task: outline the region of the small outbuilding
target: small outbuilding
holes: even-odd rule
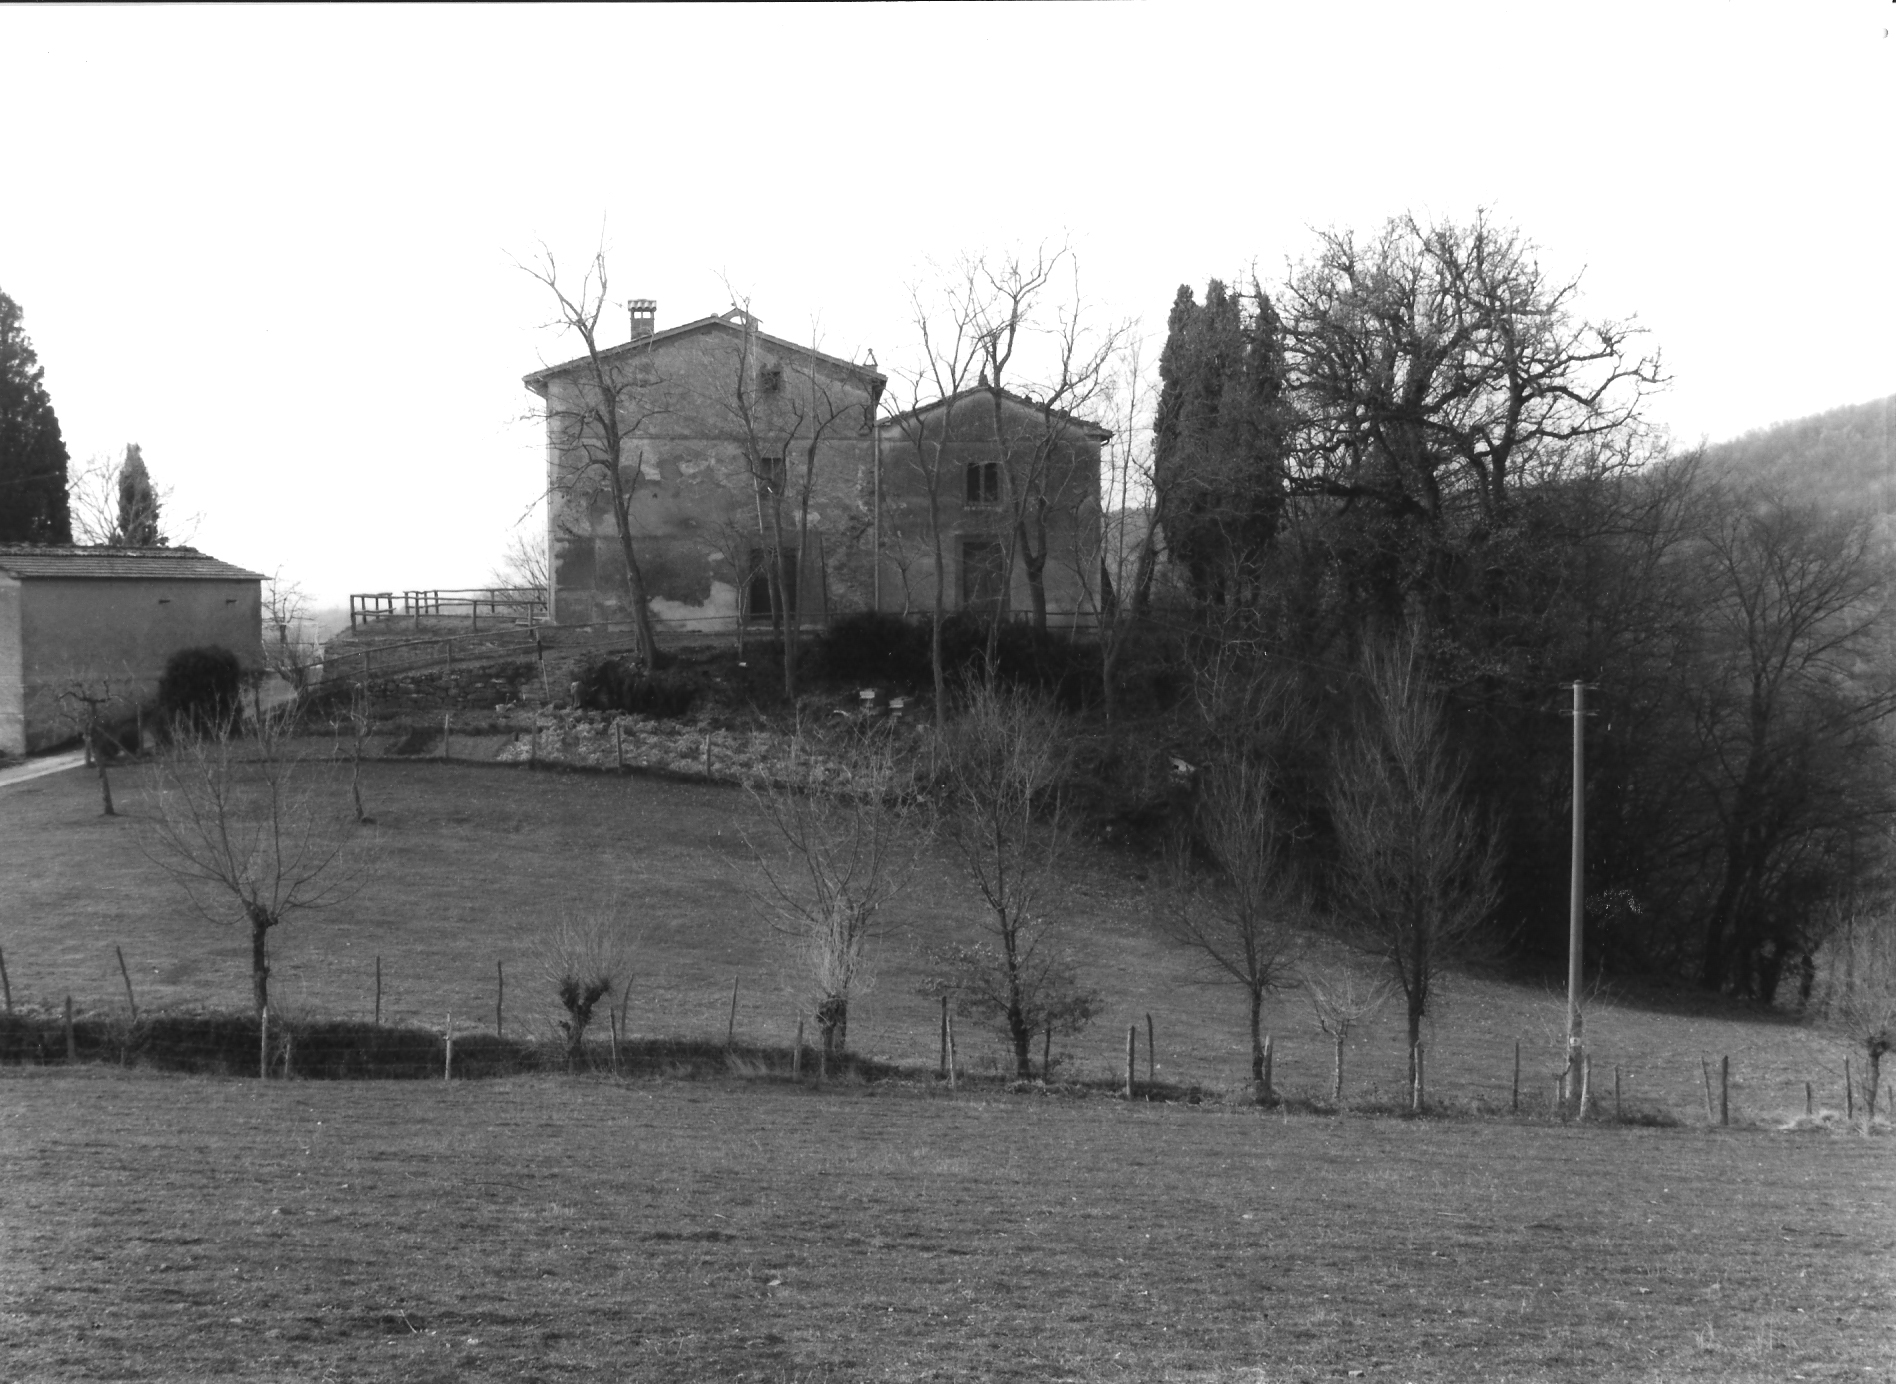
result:
[[[133,548],[0,544],[0,753],[25,754],[72,739],[79,731],[69,693],[107,697],[124,714],[153,696],[167,659],[185,647],[220,646],[233,652],[248,672],[262,669],[261,576],[189,548]]]

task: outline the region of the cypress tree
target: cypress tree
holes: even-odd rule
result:
[[[0,542],[71,543],[71,532],[67,493],[68,454],[55,413],[43,384],[43,370],[23,329],[21,308],[7,295],[0,291]]]
[[[113,546],[136,547],[167,547],[168,541],[159,530],[160,500],[152,485],[139,444],[128,444],[118,480],[118,521],[112,540]]]

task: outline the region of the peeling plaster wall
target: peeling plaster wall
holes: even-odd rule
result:
[[[633,488],[633,544],[654,615],[670,628],[730,630],[743,607],[749,550],[762,547],[755,485],[750,471],[745,430],[735,404],[744,344],[740,328],[712,322],[693,332],[657,344],[643,360],[654,379],[638,391],[637,408],[658,410],[626,439],[622,474]],[[866,607],[873,587],[869,548],[873,439],[866,425],[873,398],[868,374],[816,359],[816,386],[842,414],[824,432],[815,458],[809,513],[812,553],[806,553],[798,585],[812,597],[799,603],[807,620],[822,618],[817,599],[826,591],[829,611]],[[556,436],[549,444],[549,522],[557,620],[563,624],[628,619],[623,556],[609,502],[562,499],[561,491],[579,455],[562,449]],[[752,388],[761,452],[786,455],[785,542],[794,545],[810,425],[795,426],[796,407],[810,408],[812,357],[758,337],[753,343],[754,362],[782,368],[782,384],[774,393]],[[549,418],[573,406],[578,385],[571,375],[547,380]]]
[[[882,423],[883,609],[932,612],[936,567],[929,523],[929,470],[935,470],[945,575],[944,604],[950,612],[962,608],[964,543],[971,538],[1007,542],[1012,515],[1008,506],[967,503],[967,466],[996,460],[1011,452],[1014,465],[1025,467],[1034,443],[1047,436],[1047,422],[1038,411],[1004,400],[1001,440],[997,441],[991,399],[975,395],[921,416]],[[1100,442],[1097,434],[1080,424],[1061,427],[1044,466],[1049,505],[1044,580],[1050,625],[1090,624],[1096,607],[1097,566],[1100,547]],[[1007,608],[1021,614],[1032,610],[1030,585],[1023,565],[1017,558],[1009,582]]]

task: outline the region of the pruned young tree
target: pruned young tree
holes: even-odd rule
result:
[[[266,714],[245,738],[233,717],[210,731],[176,722],[167,751],[152,761],[146,789],[150,826],[140,845],[150,861],[182,885],[201,914],[210,920],[241,919],[250,930],[253,1002],[260,1015],[269,1005],[268,943],[271,930],[304,913],[339,905],[354,897],[366,881],[373,838],[359,826],[332,758],[306,751],[291,739],[289,718]]]
[[[1237,984],[1246,995],[1253,1087],[1259,1100],[1266,1099],[1263,1008],[1268,995],[1291,982],[1302,937],[1297,926],[1308,911],[1289,856],[1294,827],[1269,764],[1240,754],[1214,761],[1203,770],[1191,837],[1215,873],[1209,878],[1193,868],[1188,852],[1181,850],[1162,923],[1171,939],[1197,953],[1216,980]]]
[[[1416,1046],[1444,967],[1472,944],[1487,923],[1494,902],[1495,844],[1464,793],[1462,770],[1447,740],[1441,696],[1428,682],[1419,639],[1411,632],[1394,645],[1370,649],[1362,659],[1358,708],[1351,736],[1336,748],[1330,807],[1337,857],[1332,893],[1342,922],[1355,942],[1379,958],[1405,1000],[1411,1081]]]
[[[749,789],[766,829],[747,839],[764,877],[774,926],[787,943],[793,970],[809,991],[824,1052],[838,1057],[846,1050],[850,1000],[868,990],[874,981],[872,946],[884,932],[886,907],[911,878],[927,836],[924,802],[890,724],[823,742],[802,733],[793,738],[782,765],[764,785]]]
[[[108,769],[108,759],[126,750],[112,730],[110,710],[115,707],[124,712],[126,706],[123,683],[116,692],[110,678],[76,680],[59,691],[57,698],[63,719],[77,731],[83,741],[88,763],[96,767],[101,791],[103,816],[116,816]]]
[[[643,573],[637,556],[633,504],[643,472],[643,457],[636,444],[642,429],[665,411],[658,377],[648,351],[632,347],[608,348],[602,343],[600,318],[608,303],[608,273],[604,249],[597,252],[576,285],[563,279],[553,253],[544,248],[538,262],[520,267],[551,294],[557,309],[549,327],[577,339],[584,353],[574,374],[546,382],[543,411],[554,456],[548,496],[581,512],[600,505],[610,511],[620,552],[628,611],[633,622],[637,662],[649,667],[657,648]]]
[[[1861,1052],[1865,1059],[1861,1090],[1866,1132],[1873,1128],[1883,1059],[1896,1049],[1896,921],[1886,913],[1846,907],[1842,909],[1818,954],[1818,985],[1813,1012],[1847,1046]]]
[[[1334,1055],[1331,1101],[1342,1101],[1346,1045],[1351,1035],[1386,1005],[1397,987],[1389,974],[1366,974],[1361,968],[1345,963],[1332,965],[1306,964],[1297,969],[1298,982],[1312,1005],[1315,1023],[1333,1044]]]
[[[983,903],[978,925],[984,936],[978,946],[934,950],[936,991],[952,995],[960,1013],[992,1025],[1011,1050],[1019,1078],[1031,1077],[1031,1042],[1039,1032],[1077,1032],[1097,1011],[1097,997],[1083,986],[1061,943],[1054,898],[1066,839],[1060,796],[1068,751],[1068,730],[1061,716],[1031,693],[983,681],[970,686],[944,739],[941,762],[945,837]]]
[[[635,938],[616,902],[588,909],[563,913],[538,946],[540,967],[564,1015],[555,1022],[564,1040],[569,1064],[583,1060],[585,1035],[599,1002],[622,992],[629,984]]]
[[[545,608],[551,605],[551,587],[544,523],[530,537],[517,528],[510,534],[499,558],[490,570],[489,579],[496,592],[530,593]]]

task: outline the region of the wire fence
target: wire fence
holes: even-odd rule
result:
[[[729,990],[696,1005],[682,1032],[634,1033],[624,989],[573,1036],[571,1020],[559,1021],[543,977],[496,962],[487,1003],[443,1011],[440,1023],[425,1023],[386,1012],[382,958],[363,974],[363,1006],[353,1017],[319,1012],[306,1004],[275,1005],[261,1013],[141,1004],[121,948],[105,959],[120,979],[120,992],[18,1003],[7,967],[19,961],[0,949],[0,1064],[46,1067],[93,1064],[271,1079],[475,1079],[527,1073],[601,1073],[624,1077],[899,1080],[952,1089],[966,1083],[1154,1100],[1241,1102],[1291,1111],[1597,1122],[1606,1124],[1890,1129],[1896,1083],[1885,1078],[1873,1092],[1862,1061],[1813,1065],[1806,1081],[1787,1080],[1782,1061],[1748,1072],[1727,1053],[1699,1056],[1687,1072],[1659,1073],[1650,1056],[1617,1060],[1604,1048],[1568,1065],[1554,1044],[1530,1038],[1513,1043],[1512,1060],[1471,1080],[1467,1055],[1458,1053],[1454,1075],[1432,1087],[1435,1050],[1425,1043],[1410,1055],[1411,1083],[1396,1091],[1356,1070],[1367,1054],[1352,1043],[1349,1077],[1327,1039],[1300,1045],[1293,1071],[1279,1046],[1267,1041],[1263,1082],[1212,1088],[1169,1075],[1193,1064],[1170,1052],[1160,1061],[1168,1025],[1148,1012],[1124,1030],[1124,1061],[1079,1071],[1070,1055],[1035,1042],[1026,1080],[985,1029],[956,1037],[956,1015],[944,1002],[937,1023],[880,1034],[907,1055],[898,1058],[825,1050],[812,1025],[762,1019],[753,1004],[740,1008],[738,976]]]

